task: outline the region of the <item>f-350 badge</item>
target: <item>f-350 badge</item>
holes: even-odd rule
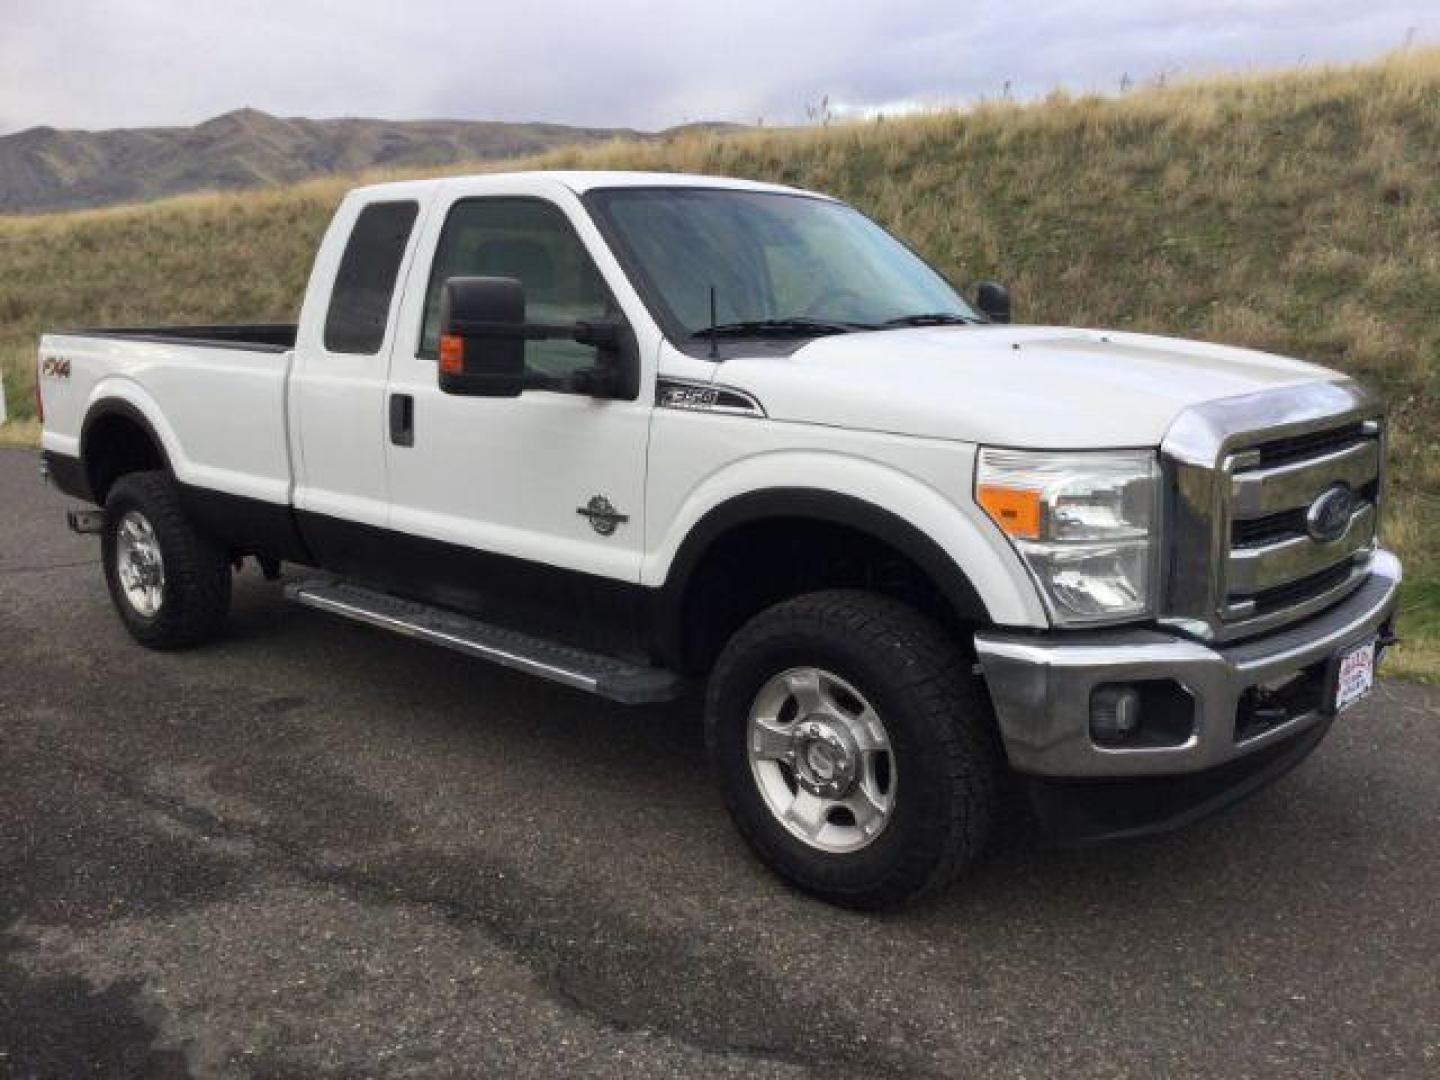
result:
[[[629,520],[628,515],[618,512],[608,499],[602,495],[596,495],[583,507],[577,508],[577,513],[587,518],[596,532],[602,536],[610,536],[615,533],[619,525]]]

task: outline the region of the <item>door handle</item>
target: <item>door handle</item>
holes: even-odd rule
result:
[[[414,445],[414,397],[408,394],[391,394],[389,401],[389,415],[390,437],[392,444],[399,446],[410,447]]]

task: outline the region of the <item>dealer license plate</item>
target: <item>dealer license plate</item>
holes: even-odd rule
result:
[[[1341,655],[1338,666],[1335,700],[1336,713],[1343,712],[1368,694],[1374,685],[1376,643],[1372,640],[1352,648]]]

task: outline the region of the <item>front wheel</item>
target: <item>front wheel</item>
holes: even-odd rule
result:
[[[198,644],[217,635],[223,628],[230,608],[231,568],[225,552],[194,528],[184,513],[175,483],[164,471],[129,473],[115,482],[106,500],[102,542],[102,556],[107,583],[115,608],[132,636],[142,644],[155,649],[176,649]]]
[[[977,856],[988,837],[999,799],[999,760],[988,701],[957,647],[935,624],[911,608],[881,595],[856,591],[829,591],[799,597],[764,611],[740,630],[723,651],[712,675],[707,702],[707,741],[729,810],[743,835],[764,862],[791,883],[827,901],[870,910],[897,905],[945,885]]]

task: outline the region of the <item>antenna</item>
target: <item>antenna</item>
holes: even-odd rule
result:
[[[718,342],[716,330],[717,324],[717,309],[716,290],[713,282],[709,288],[710,326],[710,341],[709,358],[713,360],[719,359]]]

